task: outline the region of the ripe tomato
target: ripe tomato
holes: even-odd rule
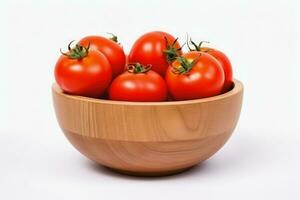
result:
[[[100,97],[109,85],[112,77],[112,70],[110,64],[108,60],[103,54],[98,51],[90,50],[86,47],[77,44],[74,48],[70,48],[70,42],[69,47],[69,52],[61,55],[55,66],[55,75],[56,81],[63,91],[71,94],[92,97]]]
[[[223,93],[228,91],[232,88],[233,84],[233,76],[232,67],[230,61],[226,55],[222,52],[218,50],[212,48],[206,47],[201,47],[204,41],[200,42],[199,45],[196,45],[192,40],[190,41],[194,48],[195,49],[192,49],[190,48],[191,51],[196,51],[205,52],[209,54],[218,60],[220,64],[224,71],[225,78],[224,85],[222,91]]]
[[[164,79],[157,73],[151,70],[150,71],[150,66],[146,67],[138,63],[129,65],[129,69],[127,71],[115,78],[110,87],[109,92],[109,99],[116,100],[127,101],[150,102],[164,101],[167,97],[167,88]]]
[[[135,42],[130,52],[129,57],[129,63],[134,63],[138,62],[144,65],[152,64],[152,70],[157,72],[161,75],[164,76],[167,68],[170,62],[174,60],[178,56],[182,54],[181,47],[178,41],[171,35],[167,33],[158,31],[153,31],[155,32],[150,32],[143,35]]]
[[[109,61],[112,68],[113,73],[113,77],[115,77],[123,72],[124,72],[126,58],[125,55],[123,48],[117,43],[117,37],[113,35],[114,36],[110,39],[104,37],[98,36],[88,36],[84,38],[79,41],[79,44],[83,46],[88,46],[90,43],[90,49],[97,50],[104,54],[107,58]]]
[[[226,55],[222,52],[218,50],[210,48],[204,47],[205,48],[201,48],[202,53],[203,52],[206,52],[211,55],[218,60],[222,67],[224,71],[225,79],[223,88],[222,92],[226,92],[233,88],[233,76],[232,67],[230,61]]]
[[[196,99],[201,98],[208,97],[220,94],[224,83],[224,72],[218,61],[213,57],[206,53],[202,53],[194,51],[182,55],[182,57],[178,57],[168,68],[166,74],[166,82],[170,93],[175,100],[183,100]]]

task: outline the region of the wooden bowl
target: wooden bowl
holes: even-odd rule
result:
[[[54,105],[58,122],[65,135],[75,148],[88,158],[105,166],[127,174],[147,176],[155,176],[171,174],[179,172],[191,167],[209,158],[223,146],[231,135],[237,123],[240,113],[242,103],[243,91],[243,87],[241,82],[235,80],[233,89],[224,94],[208,98],[194,100],[165,102],[132,102],[103,100],[65,94],[62,91],[55,83],[52,88]]]

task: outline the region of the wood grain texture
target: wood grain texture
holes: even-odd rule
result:
[[[57,118],[62,129],[69,141],[83,154],[89,158],[103,165],[120,171],[137,175],[163,175],[177,172],[195,165],[211,156],[224,145],[230,136],[234,129],[238,120],[242,104],[243,86],[239,81],[235,80],[234,88],[230,91],[224,94],[214,97],[196,100],[169,102],[126,102],[95,99],[64,94],[55,83],[52,88],[54,104]]]

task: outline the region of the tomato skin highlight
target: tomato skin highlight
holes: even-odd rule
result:
[[[144,73],[139,73],[135,74],[127,71],[115,78],[111,85],[109,89],[109,99],[114,100],[124,101],[147,102],[154,102],[165,101],[167,98],[167,89],[166,84],[163,78],[157,73],[151,70]]]
[[[225,78],[224,85],[222,91],[222,93],[228,92],[233,86],[233,72],[231,63],[227,56],[222,52],[216,49],[205,47],[204,47],[200,49],[202,52],[205,51],[212,56],[217,59],[220,63],[224,71]]]
[[[87,56],[81,59],[71,59],[64,55],[61,55],[56,64],[55,69],[55,77],[56,81],[63,91],[70,94],[97,98],[101,96],[108,87],[111,81],[112,77],[112,70],[109,62],[107,58],[101,53],[97,51],[90,50]]]
[[[80,45],[87,46],[90,44],[90,49],[97,50],[104,54],[107,58],[109,61],[112,68],[113,74],[113,78],[125,71],[124,70],[125,68],[126,57],[123,48],[117,43],[107,38],[99,36],[89,36],[82,38],[79,42]]]
[[[169,64],[167,61],[166,56],[164,52],[167,48],[166,39],[164,38],[167,38],[168,43],[171,44],[176,40],[173,36],[168,33],[160,31],[155,31],[147,33],[146,33],[136,40],[132,48],[128,57],[129,64],[130,63],[134,63],[138,62],[144,65],[152,64],[152,70],[158,73],[163,76],[164,76],[167,68],[168,68]],[[177,50],[181,47],[179,43],[180,42],[176,42],[174,46]],[[182,51],[177,52],[181,55]]]
[[[165,79],[166,79],[167,86],[170,93],[174,100],[183,100],[198,99],[218,95],[221,93],[224,82],[224,72],[219,62],[212,56],[206,53],[194,51],[187,53],[181,56],[191,62],[196,59],[198,60],[189,72],[180,74],[173,72],[175,68],[181,67],[181,63],[177,60],[172,63],[167,70]]]

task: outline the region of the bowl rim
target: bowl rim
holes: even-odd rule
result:
[[[189,100],[174,101],[152,102],[141,102],[125,101],[121,101],[102,99],[98,99],[94,98],[75,95],[72,95],[64,93],[57,83],[53,83],[52,88],[52,92],[57,94],[65,98],[81,101],[84,101],[94,103],[104,104],[125,105],[130,105],[139,106],[137,105],[146,106],[158,106],[177,105],[181,105],[194,104],[206,102],[214,101],[222,99],[227,98],[243,91],[243,85],[239,80],[235,79],[233,81],[233,88],[229,91],[225,93],[215,96],[205,98]]]

